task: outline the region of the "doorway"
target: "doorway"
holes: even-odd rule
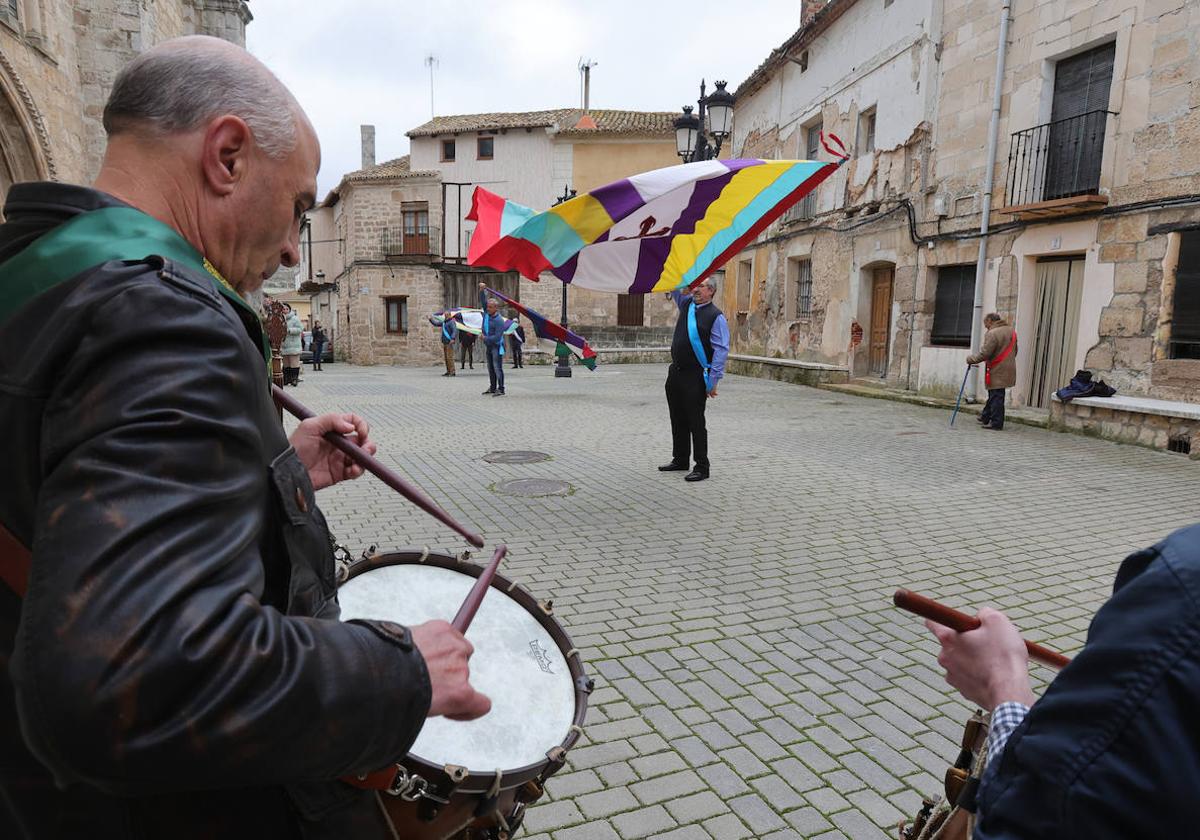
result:
[[[890,327],[894,279],[894,267],[873,269],[869,347],[869,374],[882,378],[886,377],[889,357]]]
[[[1077,339],[1084,273],[1084,257],[1044,258],[1038,261],[1036,274],[1035,339],[1028,404],[1032,407],[1048,409],[1054,392],[1068,383],[1075,369]]]

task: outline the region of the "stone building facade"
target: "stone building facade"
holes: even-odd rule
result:
[[[252,18],[245,0],[91,0],[85,3],[62,0],[10,0],[0,5],[0,190],[18,181],[48,179],[87,184],[98,171],[106,142],[100,116],[117,71],[136,55],[159,41],[187,34],[209,34],[244,45],[245,27]]]
[[[480,183],[512,200],[537,208],[550,207],[566,187],[582,192],[636,173],[678,163],[670,114],[663,112],[589,111],[561,109],[553,111],[439,117],[410,132],[412,154],[396,160],[374,164],[374,128],[363,126],[363,168],[345,175],[339,185],[308,217],[301,235],[301,286],[312,294],[314,316],[332,326],[337,357],[363,364],[433,364],[442,358],[437,334],[425,319],[442,307],[477,306],[477,283],[483,281],[558,321],[560,317],[563,285],[549,273],[538,282],[465,265],[473,223],[466,220],[474,187]],[[665,326],[674,322],[673,306],[662,296],[621,296],[569,288],[568,321],[571,328],[611,346],[662,345]]]
[[[790,214],[726,267],[751,282],[750,300],[727,287],[726,306],[739,311],[735,350],[838,364],[900,387],[950,393],[961,381],[972,322],[988,140],[1000,33],[1000,6],[962,0],[898,3],[879,0],[832,0],[810,4],[816,11],[739,89],[734,132],[735,154],[808,157],[803,129],[819,121],[853,143],[853,158],[803,212]],[[1013,0],[1004,58],[995,181],[982,284],[982,311],[997,310],[1016,322],[1020,345],[1018,384],[1008,394],[1012,404],[1050,408],[1051,395],[1078,368],[1088,368],[1127,395],[1200,402],[1200,137],[1197,37],[1200,5],[1184,0]],[[864,93],[873,78],[888,79],[886,101]],[[788,303],[804,280],[807,313]],[[878,120],[864,121],[863,108],[877,107]],[[873,135],[874,153],[864,149],[864,130]]]
[[[512,201],[541,210],[558,201],[566,189],[583,192],[637,173],[678,164],[673,127],[674,113],[592,109],[556,109],[547,111],[440,116],[408,132],[414,168],[438,171],[447,184],[445,261],[464,261],[474,223],[465,221],[475,185],[482,185]],[[625,296],[568,288],[568,321],[586,335],[588,328],[621,326],[636,336],[636,328],[661,326],[674,320],[670,303],[660,296]],[[520,300],[556,320],[561,310],[562,284],[549,273],[537,283],[522,278],[517,288]]]
[[[440,261],[442,183],[437,172],[411,170],[408,156],[350,172],[309,216],[301,236],[300,284],[313,283],[314,313],[332,333],[336,358],[358,364],[431,363],[441,358],[436,336],[424,319],[443,306],[441,277],[434,265]]]
[[[890,3],[835,0],[827,4],[805,2],[801,27],[737,88],[732,156],[831,160],[820,141],[822,132],[839,136],[851,153],[848,162],[725,267],[722,307],[730,316],[734,349],[742,353],[846,366],[859,375],[904,380],[909,374],[910,350],[905,340],[922,252],[911,239],[906,208],[922,203],[928,186],[938,75],[938,3],[932,0]]]

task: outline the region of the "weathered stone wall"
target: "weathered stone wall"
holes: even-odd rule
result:
[[[1169,263],[1170,228],[1200,223],[1200,210],[1196,206],[1120,213],[1122,205],[1200,194],[1200,93],[1193,82],[1200,76],[1200,7],[1184,0],[1117,0],[1100,4],[1054,0],[1035,0],[1014,6],[1003,94],[994,206],[1002,211],[991,221],[1004,225],[1008,171],[1005,142],[1012,133],[1049,122],[1055,62],[1084,48],[1115,40],[1115,58],[1099,190],[1110,199],[1090,249],[1098,248],[1098,263],[1089,265],[1084,278],[1085,289],[1112,288],[1108,299],[1088,302],[1099,309],[1080,312],[1081,324],[1099,322],[1098,335],[1092,333],[1080,350],[1087,352],[1084,364],[1122,392],[1171,399],[1200,400],[1200,370],[1184,361],[1166,359],[1174,265]],[[950,213],[943,223],[954,230],[978,226],[978,201],[963,201],[977,193],[982,177],[999,15],[966,0],[946,0],[941,99],[937,118],[934,179]],[[992,238],[988,251],[1007,275],[985,305],[1008,313],[1031,312],[1029,301],[1016,301],[1016,287],[1036,295],[1032,261],[1008,259],[1014,238]],[[1053,240],[1068,227],[1051,219],[1038,225],[1044,239]],[[1018,327],[1032,331],[1035,322]]]
[[[1055,401],[1051,405],[1050,427],[1094,436],[1117,442],[1136,444],[1165,451],[1172,441],[1186,441],[1192,458],[1200,461],[1200,421],[1153,414],[1147,414],[1090,406]]]
[[[342,292],[339,296],[338,332],[335,338],[335,351],[340,359],[363,365],[388,364],[420,365],[438,363],[442,357],[436,330],[426,320],[429,314],[441,308],[442,292],[440,275],[429,265],[352,265],[342,282]],[[387,328],[385,298],[402,296],[407,297],[408,329],[403,333],[388,333]]]
[[[158,0],[152,3],[135,0],[92,0],[86,3],[46,0],[22,5],[20,19],[0,18],[0,94],[26,125],[25,140],[41,163],[34,177],[51,177],[68,182],[87,183],[98,173],[106,141],[101,121],[104,104],[118,71],[138,53],[166,39],[188,34],[209,34],[244,45],[245,25],[251,18],[244,0]],[[0,136],[6,153],[21,155],[21,137],[6,129]],[[29,173],[21,167],[16,179],[26,179]]]

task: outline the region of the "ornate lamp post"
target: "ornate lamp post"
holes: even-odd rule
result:
[[[560,343],[556,351],[557,361],[554,374],[556,378],[570,378],[573,374],[570,363],[571,353],[564,344]],[[563,282],[562,289],[561,324],[565,329],[568,325],[567,314],[567,284]],[[564,185],[564,193],[555,202],[555,206],[576,197],[576,191],[572,189],[568,185]]]
[[[717,158],[724,140],[730,135],[735,97],[725,89],[727,81],[715,81],[716,90],[705,96],[705,83],[702,79],[698,103],[698,113],[694,114],[692,105],[684,106],[682,115],[674,121],[677,143],[677,154],[687,163]]]

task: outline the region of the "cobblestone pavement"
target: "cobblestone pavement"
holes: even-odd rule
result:
[[[1029,637],[1069,653],[1081,647],[1090,617],[1105,598],[1121,558],[1195,519],[1197,465],[1181,456],[1016,426],[995,435],[962,415],[951,430],[946,412],[742,377],[728,377],[708,411],[713,479],[693,485],[654,468],[671,457],[662,366],[614,366],[556,381],[547,366],[509,372],[506,398],[481,397],[488,380],[482,366],[449,380],[435,370],[329,366],[293,391],[314,410],[353,409],[373,422],[382,457],[489,540],[511,546],[503,571],[554,603],[596,681],[583,741],[526,819],[524,835],[539,840],[602,840],[606,838],[880,838],[916,810],[922,793],[938,791],[969,711],[936,672],[935,647],[918,620],[890,606],[891,591],[902,585],[965,609],[989,603],[1007,611]],[[334,530],[356,555],[365,546],[463,548],[453,534],[369,477],[322,493],[321,504]],[[562,479],[575,489],[571,496],[508,498],[489,489],[498,481],[526,477]],[[552,459],[527,465],[486,463],[482,457],[492,450],[538,450]]]

